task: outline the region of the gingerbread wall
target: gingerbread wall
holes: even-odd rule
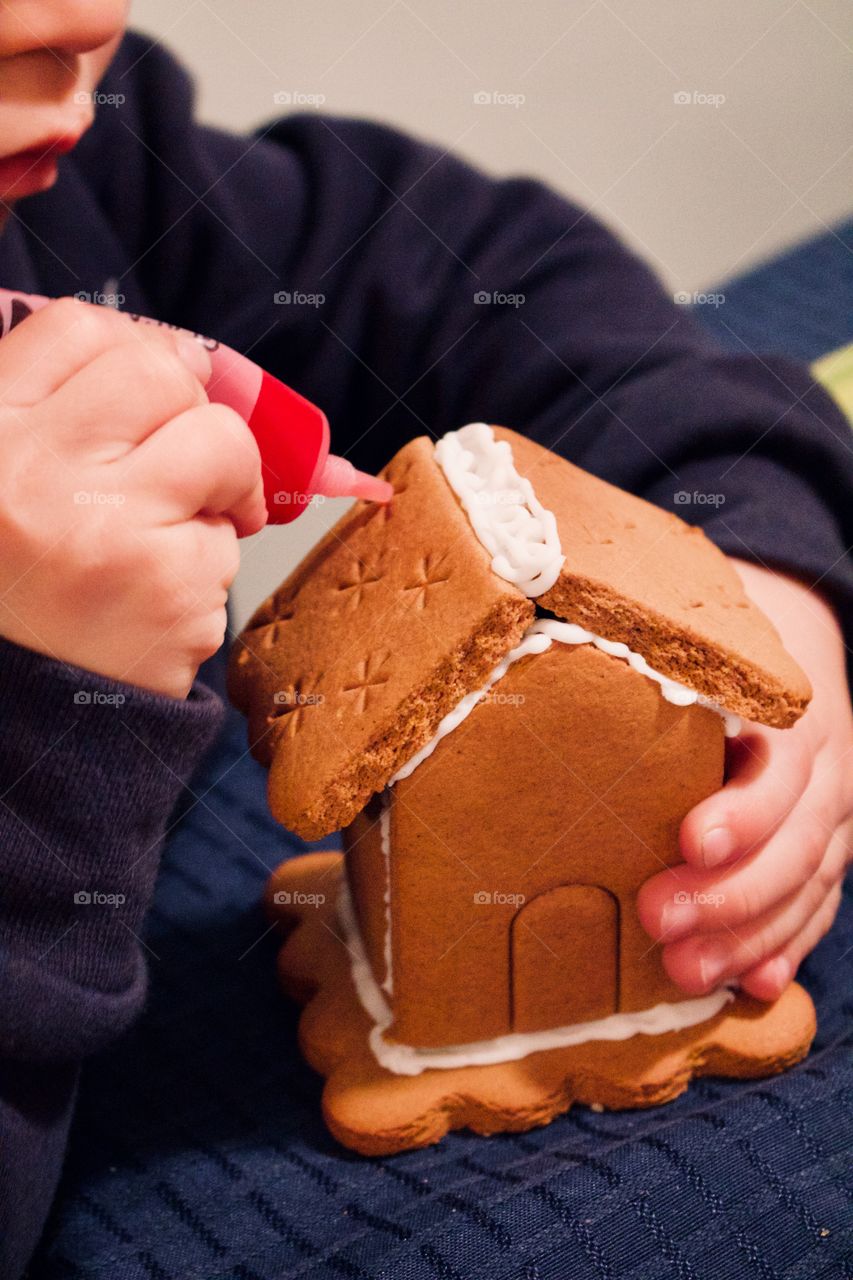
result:
[[[656,684],[593,647],[555,644],[546,653],[518,661],[477,708],[410,777],[395,785],[391,812],[392,1038],[422,1046],[460,1043],[643,1008],[684,996],[664,974],[658,951],[635,918],[637,888],[656,871],[678,860],[677,831],[683,815],[722,781],[724,741],[721,718],[701,707],[678,708],[665,701]],[[377,811],[361,815],[347,832],[349,879],[376,981],[384,980],[385,876]]]

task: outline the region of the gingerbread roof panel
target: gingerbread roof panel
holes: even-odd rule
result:
[[[700,530],[673,515],[586,472],[529,439],[505,428],[494,428],[495,438],[510,442],[516,471],[530,481],[540,504],[555,514],[564,563],[554,585],[538,597],[537,604],[610,640],[626,643],[660,672],[696,690],[738,715],[777,727],[788,727],[803,713],[811,695],[808,679],[787,651],[769,618],[747,597],[738,574],[725,555]]]
[[[395,497],[388,508],[359,503],[339,521],[280,588],[255,613],[231,654],[228,693],[248,718],[252,754],[271,767],[270,802],[276,818],[310,839],[347,824],[402,763],[429,740],[442,717],[468,693],[480,687],[497,662],[518,640],[533,616],[533,605],[517,587],[496,576],[465,515],[434,461],[431,441],[420,437],[403,448],[382,472],[395,486]]]

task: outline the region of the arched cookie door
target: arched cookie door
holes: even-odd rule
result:
[[[524,904],[514,916],[511,928],[512,1029],[516,1032],[535,1031],[603,1018],[615,1012],[618,1006],[618,902],[612,893],[593,885],[564,885],[542,893]]]

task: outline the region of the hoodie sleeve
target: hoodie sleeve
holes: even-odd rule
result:
[[[199,684],[184,702],[150,693],[44,657],[0,638],[0,951],[3,975],[0,985],[0,1277],[19,1275],[39,1235],[59,1174],[75,1093],[80,1060],[115,1038],[138,1013],[145,995],[145,952],[140,936],[158,865],[163,836],[178,797],[199,758],[220,727],[223,711],[221,699]]]
[[[527,433],[572,461],[701,525],[726,552],[797,573],[832,596],[853,638],[853,440],[846,419],[807,368],[780,356],[725,352],[631,252],[588,212],[534,181],[491,179],[451,154],[374,123],[311,114],[276,121],[251,140],[194,125],[191,85],[168,56],[131,38],[111,75],[132,93],[122,118],[88,141],[114,225],[125,223],[129,192],[149,213],[135,225],[129,249],[163,318],[211,333],[240,348],[319,403],[330,416],[334,449],[375,470],[406,440],[417,434],[437,435],[471,420],[497,421]]]

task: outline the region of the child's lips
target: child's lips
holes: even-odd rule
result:
[[[56,166],[58,157],[73,148],[80,136],[67,135],[50,139],[7,157],[0,157],[0,200],[14,199],[33,194],[50,186],[56,178]]]

